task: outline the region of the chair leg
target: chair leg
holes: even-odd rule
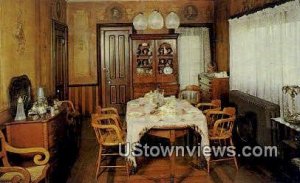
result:
[[[101,162],[102,151],[102,147],[100,144],[98,155],[97,163],[95,164],[97,164],[96,179],[97,180],[98,179],[98,175],[100,170]]]
[[[210,173],[210,161],[208,159],[207,164],[207,169],[209,175]]]
[[[236,157],[234,157],[234,162],[237,170],[238,170],[238,166]]]
[[[129,167],[126,157],[125,160],[126,162],[125,163],[127,175],[128,181],[129,181],[130,172],[129,171]]]
[[[237,171],[238,169],[238,165],[237,160],[235,155],[234,160],[234,161]],[[233,147],[234,145],[231,137],[230,139],[230,143]]]

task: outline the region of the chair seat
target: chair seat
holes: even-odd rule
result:
[[[117,135],[115,134],[103,134],[103,141],[102,145],[107,146],[112,146],[122,144],[126,143],[125,142],[125,136],[126,135],[122,134],[122,141],[119,140]]]
[[[217,135],[218,136],[213,135],[213,129],[209,129],[208,133],[209,131],[209,139],[212,140],[227,139],[231,137],[233,135],[229,132],[222,132],[222,135],[221,136]],[[221,129],[218,129],[217,132],[220,133],[221,133]]]
[[[47,169],[48,169],[48,165],[43,165],[41,166],[37,166],[25,168],[30,174],[31,176],[31,182],[37,182],[45,177]],[[11,180],[14,176],[18,176],[23,177],[22,174],[21,174],[17,172],[8,172],[10,173],[5,173],[0,176],[0,182],[7,182]]]

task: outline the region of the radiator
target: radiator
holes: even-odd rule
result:
[[[249,112],[255,113],[257,118],[256,140],[257,143],[262,146],[267,146],[272,144],[271,133],[271,118],[278,117],[280,116],[280,109],[279,105],[270,102],[260,98],[247,94],[237,90],[233,90],[229,92],[229,99],[230,103],[233,103],[237,108],[237,114],[241,116]]]

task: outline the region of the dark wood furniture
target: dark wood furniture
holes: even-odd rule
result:
[[[229,78],[220,78],[210,77],[204,74],[200,74],[199,77],[199,85],[201,89],[201,96],[202,102],[208,102],[215,99],[222,99],[222,102],[226,102],[227,99],[228,101],[229,87]]]
[[[177,46],[177,42],[178,34],[132,34],[131,36],[132,42],[132,46],[133,86],[133,98],[137,98],[142,96],[146,93],[152,90],[158,89],[163,89],[166,96],[173,95],[177,95],[179,91],[178,76],[178,65]]]
[[[272,137],[272,145],[277,145],[281,142],[284,141],[291,145],[291,147],[296,147],[296,142],[295,138],[300,135],[300,124],[293,124],[285,121],[283,118],[279,117],[277,118],[271,118]],[[298,140],[300,140],[299,138]],[[298,143],[300,143],[299,141]],[[293,144],[295,145],[292,145]]]
[[[67,121],[67,113],[66,109],[59,111],[59,113],[53,117],[50,117],[46,119],[34,121],[29,120],[23,121],[13,121],[5,124],[6,126],[7,139],[9,144],[15,147],[23,148],[38,147],[42,147],[49,151],[50,155],[50,163],[49,174],[50,182],[61,182],[66,180],[68,173],[71,164],[74,159],[72,159],[75,152],[73,147],[71,147],[69,132],[69,125]],[[27,158],[22,157],[22,160]]]
[[[284,174],[289,182],[299,182],[300,178],[300,169],[299,163],[293,162],[295,160],[300,158],[300,124],[292,124],[288,122],[286,122],[283,118],[279,117],[277,118],[271,118],[272,140],[272,144],[273,146],[277,146],[278,150],[278,155],[276,161],[279,171]]]

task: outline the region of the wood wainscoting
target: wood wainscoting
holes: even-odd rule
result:
[[[94,112],[96,107],[99,103],[99,89],[98,85],[77,85],[71,86],[73,85],[69,86],[69,100],[71,100],[74,104],[75,108],[82,114],[85,115],[89,115]]]

